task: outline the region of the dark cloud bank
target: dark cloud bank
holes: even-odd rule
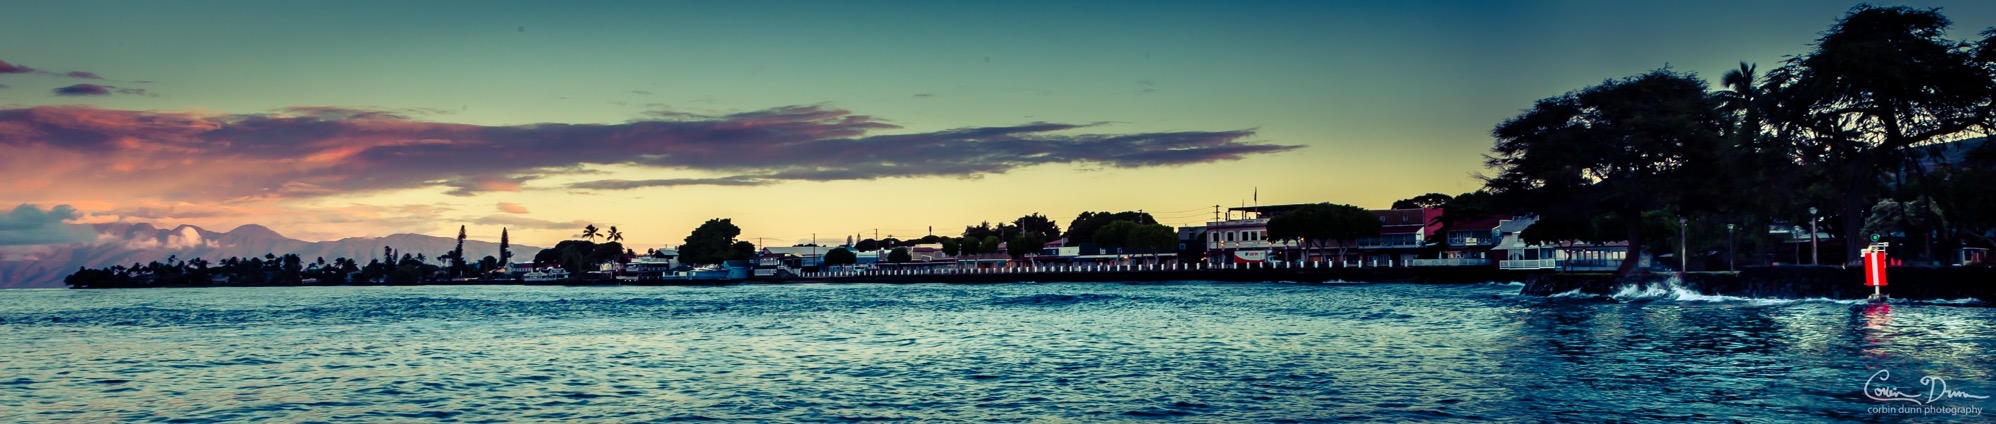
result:
[[[304,196],[417,187],[444,187],[453,195],[517,190],[549,175],[579,173],[585,163],[703,171],[721,175],[711,178],[640,180],[605,179],[574,184],[569,189],[608,190],[694,185],[749,186],[791,181],[825,181],[920,177],[974,177],[1043,164],[1069,164],[1129,168],[1200,164],[1292,150],[1301,146],[1253,142],[1253,130],[1128,133],[1076,133],[1099,129],[1100,124],[1034,123],[913,133],[887,133],[901,128],[869,116],[821,106],[794,106],[725,115],[679,114],[617,124],[548,124],[487,126],[422,121],[398,112],[316,107],[261,114],[211,115],[64,106],[0,109],[0,146],[68,150],[98,156],[147,159],[161,163],[200,163],[225,157],[235,167],[254,167],[260,178],[223,188],[205,187],[210,197],[253,196]]]

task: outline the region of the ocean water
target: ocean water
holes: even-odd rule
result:
[[[970,285],[766,285],[715,287],[370,287],[0,291],[0,422],[96,422],[609,421],[751,420],[758,421],[1146,421],[1245,422],[1471,420],[1524,421],[1630,421],[1739,420],[1768,422],[1940,420],[1988,421],[1990,416],[1918,416],[1878,410],[1913,402],[1871,400],[1864,384],[1910,393],[1929,392],[1919,377],[1941,377],[1954,394],[1996,395],[1996,310],[1974,301],[1892,305],[1887,310],[1853,302],[1736,299],[1667,291],[1542,298],[1519,296],[1519,285],[1261,284],[1182,282]],[[1916,406],[1992,408],[1996,401],[1957,396]]]

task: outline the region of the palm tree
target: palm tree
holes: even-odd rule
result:
[[[606,237],[606,241],[613,242],[621,242],[624,238],[623,234],[615,226],[611,226],[609,229]]]
[[[1745,141],[1753,141],[1759,134],[1762,125],[1765,94],[1771,88],[1758,84],[1761,79],[1756,73],[1757,65],[1741,62],[1739,68],[1727,71],[1721,78],[1721,83],[1726,89],[1715,94],[1720,101],[1720,111],[1738,114],[1737,126],[1733,129],[1735,137]],[[1770,77],[1769,85],[1774,83]]]
[[[593,241],[593,239],[599,236],[599,229],[592,224],[585,226],[581,235],[585,239]]]

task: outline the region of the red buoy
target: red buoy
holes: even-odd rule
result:
[[[1882,287],[1887,284],[1886,275],[1887,266],[1891,263],[1887,253],[1887,243],[1875,242],[1870,246],[1863,250],[1862,255],[1866,277],[1865,284],[1874,288],[1874,293],[1869,300],[1876,301],[1886,300],[1882,294]]]

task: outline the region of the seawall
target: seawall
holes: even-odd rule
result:
[[[1630,286],[1639,289],[1671,284],[1703,294],[1758,298],[1798,299],[1803,298],[1864,299],[1872,293],[1872,288],[1863,285],[1864,275],[1861,267],[1813,266],[1783,266],[1779,267],[1748,267],[1736,272],[1697,272],[1684,274],[1680,281],[1675,273],[1659,273],[1619,279],[1608,273],[1551,273],[1533,275],[1527,278],[1523,294],[1543,296],[1576,291],[1587,294],[1608,295]],[[1894,299],[1933,300],[1974,298],[1986,301],[1996,301],[1996,268],[1980,267],[1920,268],[1912,267],[1894,267],[1887,270],[1887,285],[1882,291]]]
[[[1159,281],[1215,281],[1248,282],[1279,281],[1306,282],[1347,281],[1356,282],[1447,283],[1475,283],[1497,281],[1526,281],[1529,273],[1480,267],[1456,268],[1345,268],[1323,269],[1266,268],[1254,269],[1090,272],[1074,273],[1063,272],[915,275],[874,275],[819,279],[791,279],[776,281],[753,281],[757,283],[775,282],[780,283],[993,283],[1034,282],[1136,282]]]

